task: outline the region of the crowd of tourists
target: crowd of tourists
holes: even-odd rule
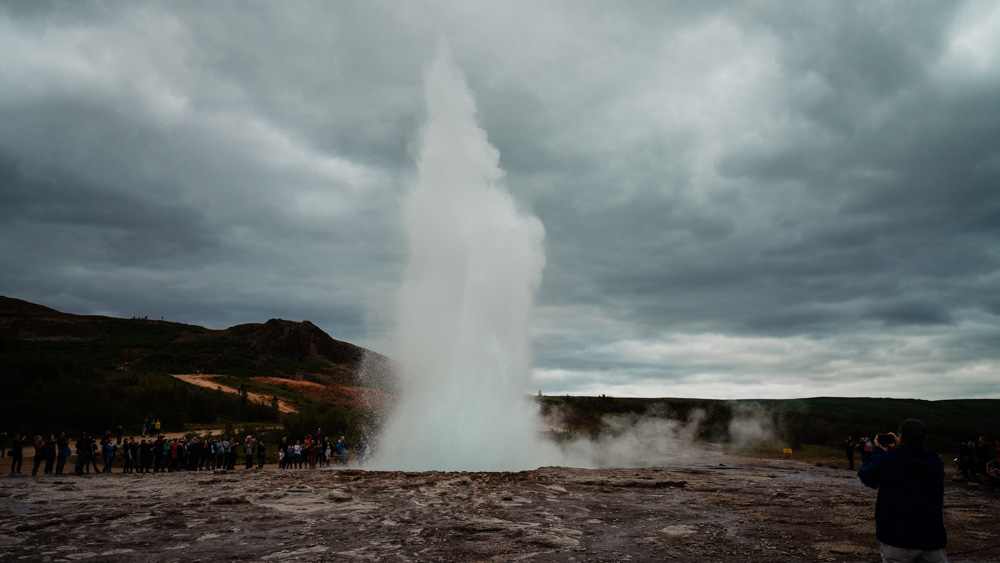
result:
[[[961,441],[957,446],[957,456],[954,460],[958,475],[965,480],[978,482],[985,477],[988,483],[993,487],[1000,486],[1000,440],[995,443],[988,441],[985,436],[981,436],[976,440]],[[874,440],[866,436],[856,440],[852,437],[848,437],[844,444],[850,469],[854,469],[854,453],[855,449],[859,450],[862,464],[866,463],[877,447]]]
[[[212,470],[234,470],[242,458],[244,469],[262,469],[267,461],[267,446],[262,439],[249,435],[241,439],[227,436],[195,438],[168,438],[158,433],[159,421],[143,423],[143,434],[137,442],[135,437],[123,438],[121,425],[116,436],[109,430],[98,440],[83,431],[74,442],[63,433],[46,437],[36,436],[31,443],[26,435],[16,434],[8,451],[5,434],[0,433],[0,457],[10,456],[10,474],[21,474],[25,449],[34,447],[32,474],[67,474],[66,466],[72,455],[76,456],[71,470],[78,475],[86,473],[111,473],[120,460],[121,473],[134,474]],[[352,451],[343,435],[335,442],[318,430],[293,442],[283,436],[277,445],[278,468],[283,469],[299,469],[328,467],[334,464],[346,466],[350,463]],[[359,465],[366,461],[372,451],[363,437],[353,450]],[[147,439],[146,432],[152,433]]]

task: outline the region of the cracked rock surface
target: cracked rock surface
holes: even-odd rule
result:
[[[274,469],[139,475],[0,477],[0,561],[223,561],[234,560],[293,561],[549,561],[878,561],[873,522],[875,492],[862,486],[853,472],[784,461],[766,461],[729,456],[676,466],[633,469],[587,469],[548,467],[522,472],[383,472],[348,469],[292,471]],[[946,524],[949,530],[949,551],[958,552],[1000,543],[1000,494],[966,488],[949,482],[946,488]],[[1000,558],[1000,549],[962,555],[957,561],[991,561]]]

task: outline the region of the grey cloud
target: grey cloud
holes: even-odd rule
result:
[[[17,3],[0,6],[0,47],[10,55],[0,73],[0,146],[0,260],[11,265],[0,278],[3,293],[78,312],[160,315],[216,327],[277,317],[310,319],[339,339],[378,343],[391,315],[393,292],[406,257],[399,226],[399,198],[413,180],[416,138],[424,119],[423,76],[443,40],[450,47],[476,98],[481,123],[501,155],[505,188],[545,224],[547,266],[539,299],[538,366],[583,386],[663,385],[696,381],[706,365],[609,356],[617,343],[723,338],[762,346],[797,339],[817,345],[815,366],[857,362],[855,373],[882,373],[871,351],[847,342],[859,334],[907,343],[924,337],[956,351],[945,363],[912,365],[904,355],[885,359],[886,366],[920,370],[998,369],[989,334],[1000,314],[995,292],[1000,201],[1000,72],[988,65],[976,71],[948,68],[950,41],[971,4],[788,3],[504,3],[476,6],[446,1],[412,5],[397,2],[276,4],[270,3]],[[713,376],[748,381],[740,366],[723,359],[710,366]],[[802,378],[832,386],[841,373],[812,367]],[[789,372],[802,366],[768,353]],[[969,393],[991,393],[970,378]]]

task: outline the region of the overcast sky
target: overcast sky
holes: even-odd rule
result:
[[[1000,397],[1000,8],[997,2],[468,2],[0,2],[0,293],[77,314],[140,315],[218,328],[276,318],[312,321],[334,337],[383,352],[393,322],[390,308],[407,260],[401,224],[402,196],[415,184],[418,135],[427,114],[423,81],[442,44],[448,45],[475,98],[480,124],[499,153],[505,189],[545,227],[545,268],[534,319],[535,386],[544,393],[733,398],[860,396],[935,398]]]

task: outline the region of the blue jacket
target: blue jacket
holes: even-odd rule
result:
[[[944,548],[946,544],[946,533],[943,522],[944,464],[937,454],[926,448],[903,445],[884,453],[877,450],[858,471],[858,476],[864,484],[878,490],[875,514],[877,539],[881,542],[904,549],[932,550]]]

